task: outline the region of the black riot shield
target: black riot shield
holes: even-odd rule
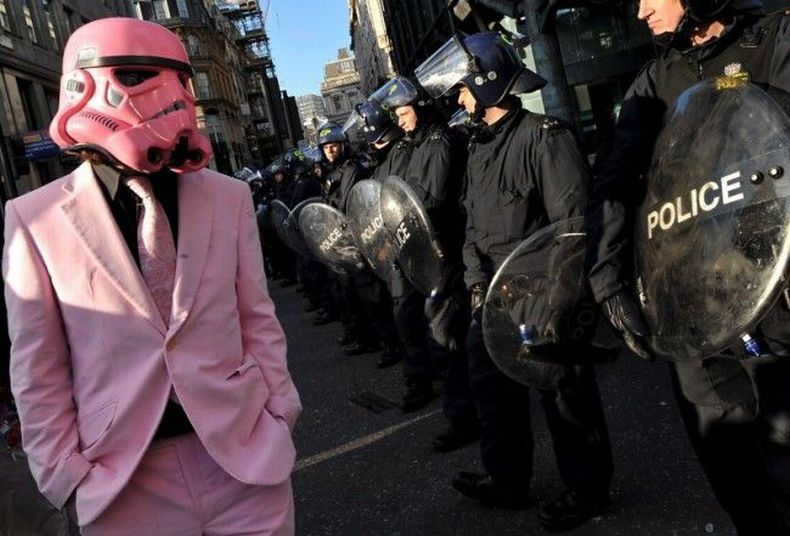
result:
[[[360,270],[365,267],[365,261],[356,244],[345,215],[336,209],[324,203],[312,203],[302,209],[299,219],[299,225],[305,242],[315,257],[333,271],[340,274],[351,274]]]
[[[388,233],[384,226],[380,202],[381,184],[377,181],[368,179],[360,181],[351,188],[347,203],[347,214],[350,229],[360,250],[378,277],[385,281],[391,281],[393,277],[394,263],[397,253]]]
[[[390,176],[381,183],[381,212],[384,225],[392,238],[397,254],[397,261],[403,272],[416,289],[427,296],[441,285],[444,257],[430,222],[420,200],[410,186],[397,176]]]
[[[735,344],[757,324],[787,285],[785,278],[789,250],[790,122],[780,107],[760,88],[733,77],[702,81],[681,94],[667,118],[666,126],[658,138],[647,180],[647,194],[637,220],[636,245],[637,284],[644,315],[651,332],[649,343],[656,354],[674,361],[698,359],[718,353]]]
[[[489,287],[483,311],[483,333],[486,346],[495,364],[504,372],[518,382],[535,387],[555,387],[556,375],[561,375],[563,370],[555,365],[600,363],[614,358],[618,347],[616,339],[602,322],[585,277],[584,260],[586,238],[584,217],[578,217],[557,222],[538,231],[522,242],[508,257],[497,272]]]

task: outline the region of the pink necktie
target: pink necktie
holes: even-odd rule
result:
[[[138,218],[137,239],[141,273],[166,324],[169,324],[174,283],[176,262],[176,250],[172,233],[167,216],[162,206],[153,195],[153,191],[150,179],[143,177],[132,177],[125,180],[126,184],[142,201],[142,213]]]

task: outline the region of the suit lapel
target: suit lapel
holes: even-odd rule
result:
[[[176,274],[171,322],[169,336],[173,336],[187,319],[198,289],[207,256],[213,222],[214,202],[212,195],[208,190],[201,172],[184,174],[179,177],[178,192],[179,217]]]
[[[84,163],[73,173],[73,180],[65,183],[63,189],[72,195],[60,207],[84,247],[92,258],[103,270],[123,297],[132,303],[138,311],[162,333],[166,333],[166,327],[124,240],[103,195],[89,163]]]

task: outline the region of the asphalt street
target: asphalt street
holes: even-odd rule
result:
[[[293,477],[298,535],[307,536],[536,535],[544,534],[536,519],[537,507],[518,512],[485,508],[453,491],[449,481],[458,470],[480,470],[478,444],[449,454],[436,454],[430,449],[431,439],[445,427],[439,400],[418,413],[403,414],[397,406],[403,390],[400,366],[378,371],[375,366],[376,354],[346,357],[335,341],[341,330],[339,323],[315,328],[310,322],[311,315],[304,312],[305,303],[293,287],[280,288],[278,280],[270,284],[279,317],[288,336],[290,369],[301,395],[304,411],[294,433],[299,456]],[[605,515],[566,534],[589,536],[638,536],[733,535],[735,529],[717,504],[688,443],[672,396],[666,363],[645,363],[625,354],[613,364],[599,368],[598,375],[613,447],[615,474],[612,490],[613,505]],[[536,446],[532,495],[538,505],[554,498],[562,489],[542,411],[535,399],[532,417]]]

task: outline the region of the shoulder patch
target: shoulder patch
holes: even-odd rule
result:
[[[559,129],[562,125],[560,120],[555,118],[549,117],[545,117],[542,122],[541,128],[547,131],[553,131]]]

